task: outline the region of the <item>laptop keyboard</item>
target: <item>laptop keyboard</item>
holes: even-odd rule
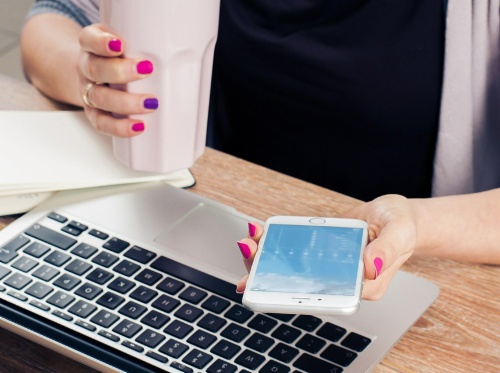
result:
[[[313,316],[254,313],[241,305],[241,295],[235,293],[235,285],[209,275],[133,244],[124,237],[115,237],[86,224],[56,213],[52,213],[0,248],[0,291],[22,303],[24,307],[83,334],[167,371],[220,373],[249,372],[277,373],[286,372],[342,372],[361,355],[372,339]]]

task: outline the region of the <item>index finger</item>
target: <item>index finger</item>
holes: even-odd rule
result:
[[[79,36],[79,42],[82,50],[101,56],[115,57],[121,55],[124,49],[124,42],[120,37],[107,30],[105,26],[101,24],[93,24],[82,29]]]

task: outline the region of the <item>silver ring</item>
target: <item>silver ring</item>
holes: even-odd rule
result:
[[[95,108],[95,106],[91,103],[90,102],[88,98],[88,95],[90,91],[95,85],[99,85],[101,83],[94,82],[90,82],[86,84],[83,90],[82,97],[84,104],[90,107]]]

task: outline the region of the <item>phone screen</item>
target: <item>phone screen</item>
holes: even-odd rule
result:
[[[270,224],[255,274],[252,291],[339,295],[346,296],[351,296],[355,293],[357,274],[360,256],[363,232],[363,228]]]

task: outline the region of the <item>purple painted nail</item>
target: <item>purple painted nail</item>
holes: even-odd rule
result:
[[[149,109],[157,109],[159,105],[159,103],[157,99],[155,98],[149,98],[144,100],[144,108]]]
[[[380,274],[383,266],[383,262],[381,258],[378,257],[374,259],[375,272],[376,272],[375,276],[375,280]]]
[[[133,124],[131,128],[134,132],[140,132],[144,131],[145,128],[144,123],[140,122]]]
[[[241,253],[245,260],[249,258],[251,254],[249,246],[247,244],[240,241],[237,242],[237,243],[241,252]]]
[[[153,65],[151,61],[147,60],[143,60],[138,63],[136,67],[138,73],[141,74],[151,74],[153,71]]]
[[[120,52],[122,47],[122,45],[121,40],[117,39],[113,39],[108,42],[108,47],[111,51],[116,52]]]
[[[248,225],[249,235],[250,237],[254,237],[256,233],[256,227],[253,223],[249,222]]]

